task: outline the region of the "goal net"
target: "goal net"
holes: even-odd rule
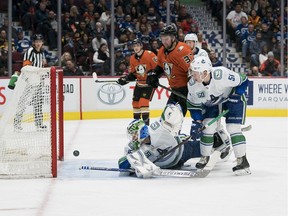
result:
[[[17,81],[12,98],[5,111],[0,121],[0,178],[26,178],[49,177],[57,177],[57,159],[63,160],[63,75],[62,70],[56,70],[55,67],[47,68],[39,68],[30,66],[26,66],[21,69],[21,74]]]

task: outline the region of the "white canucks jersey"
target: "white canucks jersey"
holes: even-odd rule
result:
[[[140,149],[144,152],[145,156],[151,161],[153,162],[162,154],[179,144],[177,143],[182,141],[179,137],[175,137],[169,133],[169,131],[164,128],[159,121],[154,121],[148,128],[150,136],[151,144],[147,144],[141,145]],[[169,168],[175,166],[179,161],[182,155],[183,151],[183,144],[182,146],[169,154],[160,160],[154,163],[158,166],[162,168]]]
[[[242,80],[241,75],[226,68],[221,66],[217,67],[213,67],[211,74],[211,79],[209,84],[205,85],[199,82],[195,82],[192,77],[188,83],[188,88],[189,92],[188,94],[188,98],[192,103],[195,108],[199,107],[203,105],[208,106],[213,106],[222,103],[227,99],[234,87],[238,86],[242,84]]]
[[[202,57],[208,57],[209,59],[208,53],[203,49],[196,47],[195,50],[196,48],[196,52],[194,54],[194,58],[201,56]]]

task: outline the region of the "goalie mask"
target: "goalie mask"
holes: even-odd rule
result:
[[[173,136],[178,135],[180,130],[181,130],[183,121],[184,119],[181,107],[179,104],[167,104],[164,110],[161,115],[160,121],[162,126],[172,134]]]
[[[137,143],[140,145],[143,140],[150,135],[149,134],[148,128],[144,121],[141,119],[137,119],[135,120],[134,120],[128,125],[127,130],[127,136],[130,142]]]

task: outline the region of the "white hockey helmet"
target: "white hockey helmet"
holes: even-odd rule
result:
[[[137,142],[141,143],[145,138],[149,136],[149,133],[148,128],[144,121],[141,119],[134,119],[127,127],[127,136],[129,140],[129,141],[133,142]]]
[[[178,135],[178,134],[182,127],[182,125],[184,118],[181,107],[178,103],[176,104],[167,104],[164,110],[161,115],[160,119],[161,125],[173,135]]]
[[[210,57],[203,56],[199,56],[197,57],[191,62],[190,67],[189,74],[191,77],[191,73],[192,71],[202,73],[205,71],[212,72],[212,64],[209,58]]]
[[[192,33],[188,34],[187,33],[184,39],[184,42],[189,41],[194,41],[197,45],[198,41],[198,38],[196,34]]]

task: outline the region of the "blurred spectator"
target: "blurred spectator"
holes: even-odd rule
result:
[[[116,8],[115,15],[115,19],[116,23],[120,24],[120,23],[124,21],[125,13],[124,14],[123,9],[121,5],[118,5]]]
[[[77,25],[79,24],[82,19],[82,17],[79,11],[77,6],[76,5],[72,5],[74,6],[71,6],[69,13],[70,11],[70,18],[71,22],[76,24]]]
[[[184,42],[185,34],[184,34],[182,29],[180,27],[177,32],[177,35],[178,41]]]
[[[167,7],[166,9],[167,3],[167,2],[168,1],[165,0],[161,1],[159,6],[158,9],[158,13],[160,16],[162,21],[164,22],[166,21]]]
[[[23,53],[26,52],[26,51],[32,44],[30,40],[28,38],[24,37],[24,35],[22,31],[19,31],[18,33],[18,37],[16,45],[17,52]]]
[[[149,7],[148,12],[146,15],[147,19],[148,22],[146,23],[150,24],[150,25],[152,29],[153,30],[151,31],[156,30],[154,29],[158,27],[158,23],[161,19],[159,15],[156,12],[154,7]]]
[[[251,58],[247,58],[249,52],[249,48],[251,41],[255,40],[256,36],[256,32],[254,30],[254,26],[253,24],[249,24],[248,27],[248,31],[247,31],[243,34],[241,38],[242,50],[242,60],[245,62],[249,59]]]
[[[213,67],[222,66],[222,62],[217,58],[216,53],[214,50],[210,50],[209,54],[209,58],[211,61]]]
[[[125,17],[124,21],[122,21],[119,25],[119,29],[121,33],[128,32],[126,31],[133,32],[137,29],[136,28],[133,22],[132,21],[131,16],[132,15],[129,14],[125,15]]]
[[[90,26],[87,25],[85,21],[80,21],[79,25],[77,29],[77,30],[80,34],[80,36],[83,36],[85,33],[90,39],[92,36],[92,34]],[[96,26],[97,28],[97,24],[96,22]],[[99,32],[101,32],[100,30]]]
[[[90,55],[93,51],[92,45],[87,34],[83,34],[80,38],[75,45],[76,55],[77,63],[83,67],[82,69],[85,71],[88,71],[89,69],[89,64],[88,59]]]
[[[107,11],[102,12],[99,20],[102,24],[104,28],[105,31],[107,31],[107,29],[110,29],[111,21],[111,13],[110,9],[105,10]]]
[[[159,37],[161,29],[165,26],[165,23],[163,21],[159,21],[158,26],[153,32],[153,34],[157,39]]]
[[[9,26],[13,27],[12,28],[12,37],[14,41],[17,41],[17,31],[12,25],[9,25],[9,19],[6,17],[5,16],[4,21],[2,27],[1,26],[0,31],[5,30],[7,34],[8,32],[8,30]]]
[[[137,31],[141,31],[141,25],[145,25],[145,27],[148,31],[148,33],[152,31],[152,27],[151,26],[148,22],[147,17],[146,15],[143,15],[139,17],[139,20],[136,24],[136,29]]]
[[[119,76],[128,74],[129,73],[127,65],[126,65],[124,60],[122,60],[117,66],[115,70],[115,75]]]
[[[235,32],[236,38],[236,51],[239,52],[240,52],[240,51],[242,47],[241,39],[244,34],[248,31],[248,21],[246,17],[244,16],[242,17],[241,18],[241,22],[237,27]]]
[[[115,59],[114,57],[115,61],[114,63],[115,68],[114,70],[116,74],[117,68],[119,68],[119,66],[120,62],[124,61],[124,58],[122,53],[122,49],[119,48],[115,50]]]
[[[136,19],[137,20],[139,19],[137,18],[141,15],[140,14],[137,10],[136,6],[131,6],[133,7],[130,7],[129,11],[126,13],[128,14],[132,17],[131,18],[132,21]]]
[[[210,50],[208,46],[208,43],[205,41],[203,41],[201,47],[201,48],[207,52],[208,54],[210,51]]]
[[[262,41],[264,41],[267,45],[269,50],[271,50],[272,49],[271,44],[271,42],[273,37],[273,33],[270,29],[269,31],[269,27],[266,23],[262,23],[261,26],[262,31],[261,29]]]
[[[265,61],[268,59],[268,49],[267,45],[264,45],[262,49],[260,54],[259,55],[259,63],[261,66],[264,62]]]
[[[250,12],[252,8],[252,6],[251,1],[247,0],[242,0],[243,13],[244,11],[247,15],[251,13]]]
[[[187,8],[183,5],[181,5],[179,12],[178,21],[181,22],[182,22],[190,16],[192,16],[187,12]]]
[[[70,53],[68,52],[64,52],[62,56],[61,57],[61,63],[62,67],[65,67],[66,66],[66,62],[69,60],[72,60],[72,57]]]
[[[100,46],[100,48],[94,53],[93,57],[93,61],[95,64],[93,67],[98,75],[108,75],[110,72],[110,56],[107,44],[106,43],[102,43]]]
[[[257,15],[257,14],[256,10],[251,10],[250,15],[248,17],[248,22],[249,24],[253,24],[254,28],[255,28],[259,27],[260,29],[261,21],[261,17]]]
[[[121,48],[125,49],[123,48],[127,45],[128,39],[128,38],[127,34],[123,33],[121,34],[120,34],[119,38],[115,37],[114,40],[114,47],[117,48]]]
[[[5,41],[3,44],[3,46],[1,46],[0,51],[0,76],[7,76],[8,74],[8,41]]]
[[[250,69],[252,70],[248,70],[247,76],[261,76],[261,74],[259,74],[259,72],[258,67],[255,66]]]
[[[99,49],[101,44],[108,44],[106,40],[103,38],[103,34],[100,32],[96,32],[95,38],[93,38],[92,43],[93,50],[96,51]]]
[[[89,5],[91,2],[91,0],[83,0],[83,1],[79,9],[80,14],[83,16],[85,13],[86,11],[87,13]]]
[[[195,25],[196,27],[196,28],[193,33],[194,33],[198,32],[198,28],[197,24],[192,18],[190,14],[189,13],[185,20],[184,19],[181,23],[181,27],[183,31],[184,34],[191,33],[192,33],[192,25]]]
[[[23,0],[19,8],[21,21],[22,26],[24,31],[28,30],[32,30],[33,28],[35,12],[34,1],[30,0]]]
[[[57,44],[55,42],[57,39],[57,31],[56,33],[57,27],[57,23],[55,15],[56,14],[52,11],[48,12],[48,10],[46,10],[46,4],[40,1],[39,8],[36,12],[35,25],[36,23],[36,32],[42,34],[47,42],[50,48],[51,49],[55,49]],[[53,28],[54,25],[54,30]]]
[[[159,48],[160,48],[159,45],[158,40],[155,38],[154,38],[150,40],[150,48],[151,46],[150,50],[157,56]]]
[[[73,60],[67,60],[66,63],[66,65],[63,70],[63,75],[66,76],[82,76],[84,75],[82,70],[78,67],[75,64]]]
[[[241,17],[243,17],[243,16],[248,20],[247,14],[246,13],[242,11],[242,7],[240,3],[236,3],[235,8],[235,10],[230,11],[226,18],[227,22],[227,31],[231,38],[231,40],[235,41],[236,40],[235,36],[235,32],[237,27],[241,22]]]
[[[268,45],[262,40],[262,36],[261,31],[259,31],[256,33],[256,37],[255,40],[251,41],[249,47],[249,51],[251,56],[250,59],[250,65],[251,67],[255,66],[259,67],[259,54],[260,54],[262,49],[264,45]]]
[[[203,33],[202,32],[198,32],[197,35],[198,39],[198,43],[197,43],[196,47],[201,48],[202,48],[202,42],[204,42],[203,37]],[[209,45],[207,48],[210,50]]]
[[[268,58],[260,67],[260,73],[264,76],[280,76],[280,68],[281,66],[279,61],[274,58],[274,56],[273,52],[269,52],[268,54]]]

